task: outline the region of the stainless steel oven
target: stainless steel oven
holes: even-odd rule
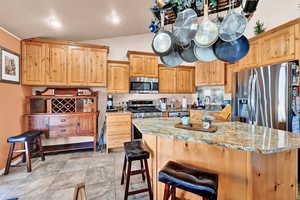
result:
[[[158,93],[158,78],[148,78],[140,77],[130,78],[130,93],[138,93],[142,94],[153,93]]]

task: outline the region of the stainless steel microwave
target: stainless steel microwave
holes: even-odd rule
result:
[[[147,94],[158,93],[159,88],[158,85],[158,78],[150,78],[140,77],[136,77],[134,78],[130,78],[130,93],[132,93]]]

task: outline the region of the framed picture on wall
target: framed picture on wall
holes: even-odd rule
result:
[[[1,66],[0,71],[0,80],[1,82],[5,82],[19,84],[20,82],[20,56],[17,54],[6,49],[2,48],[0,48],[0,62]]]

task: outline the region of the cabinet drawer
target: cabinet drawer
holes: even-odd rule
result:
[[[71,125],[75,124],[74,125],[78,123],[78,117],[71,116],[73,117],[67,116],[58,116],[56,117],[51,117],[49,121],[50,121],[50,126],[62,126]]]
[[[77,126],[58,126],[56,127],[51,127],[49,133],[49,135],[51,138],[64,137],[76,136],[77,130]]]
[[[131,136],[129,135],[119,135],[117,136],[107,136],[107,142],[108,148],[113,147],[111,148],[118,147],[123,147],[124,142],[128,142],[131,141]]]
[[[108,135],[112,135],[126,133],[131,133],[131,125],[127,125],[129,126],[115,126],[107,127],[107,133]]]
[[[116,115],[112,116],[108,116],[107,118],[107,122],[108,124],[113,123],[129,122],[130,124],[131,120],[131,115]]]

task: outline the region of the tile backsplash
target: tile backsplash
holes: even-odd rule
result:
[[[224,86],[207,86],[205,87],[198,87],[197,90],[197,97],[200,98],[201,101],[204,101],[205,97],[210,97],[211,104],[212,103],[217,103],[223,104],[224,100]]]
[[[195,94],[113,94],[113,98],[114,106],[118,106],[122,104],[122,102],[126,102],[130,100],[154,100],[154,103],[158,105],[159,103],[160,98],[168,98],[168,101],[173,100],[171,99],[177,100],[181,102],[183,97],[184,97],[187,99],[187,103],[190,104],[191,104],[197,100],[197,95]]]

